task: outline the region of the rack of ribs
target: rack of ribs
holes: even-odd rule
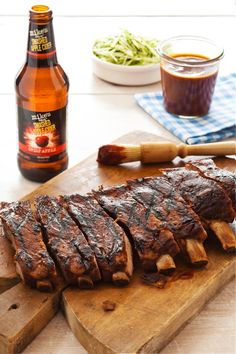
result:
[[[196,170],[200,175],[204,177],[215,181],[219,183],[221,187],[225,190],[227,194],[230,198],[235,212],[236,214],[236,175],[232,172],[217,167],[212,159],[204,159],[200,160],[192,161],[185,165],[186,168],[192,170]]]
[[[14,258],[17,272],[24,283],[41,291],[52,291],[57,282],[57,275],[55,265],[47,250],[47,249],[44,243],[40,225],[36,220],[32,211],[31,206],[29,201],[21,201],[23,202],[3,203],[1,205],[0,216],[5,236],[9,239],[15,251],[15,255]]]
[[[92,194],[83,196],[78,194],[67,196],[60,197],[60,201],[66,207],[69,213],[76,222],[85,235],[91,248],[94,252],[104,281],[112,281],[117,285],[125,285],[129,283],[133,271],[132,250],[128,238],[123,230],[102,208],[98,203]]]
[[[42,225],[45,240],[50,251],[61,271],[67,283],[77,285],[81,288],[91,288],[96,281],[100,280],[100,275],[95,256],[85,237],[76,224],[69,215],[67,211],[61,206],[56,198],[45,195],[41,195],[35,199],[35,205],[37,212],[37,217]]]
[[[179,248],[170,230],[169,230],[164,226],[162,221],[156,218],[153,213],[147,214],[145,208],[133,198],[125,185],[121,185],[104,189],[102,186],[98,191],[93,191],[93,194],[102,207],[124,230],[130,237],[138,254],[140,260],[145,271],[152,271],[157,269],[160,272],[169,273],[176,269],[173,257],[179,252]]]
[[[181,195],[186,201],[200,217],[203,223],[213,231],[221,243],[224,250],[229,251],[236,251],[236,241],[232,228],[227,224],[233,222],[235,214],[231,200],[224,189],[215,180],[202,177],[197,171],[184,168],[176,168],[174,169],[161,169],[162,172],[173,186],[178,190]]]
[[[180,248],[185,255],[189,259],[190,263],[198,267],[206,265],[208,261],[203,242],[207,236],[206,232],[203,227],[198,216],[175,190],[165,177],[158,177],[156,178],[143,178],[128,181],[127,184],[133,196],[138,202],[142,203],[149,213],[153,213],[158,219],[162,221],[167,228],[172,232]]]

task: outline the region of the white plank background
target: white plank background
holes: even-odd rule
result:
[[[183,15],[187,16],[191,15],[198,16],[214,15],[215,16],[230,16],[235,15],[236,11],[235,4],[235,0],[199,0],[195,1],[183,0],[150,0],[142,1],[138,0],[134,1],[121,0],[117,1],[101,0],[96,1],[92,0],[81,1],[71,0],[50,0],[43,2],[45,3],[54,9],[55,15],[62,16],[134,16],[179,16]],[[13,16],[24,16],[32,5],[37,2],[29,0],[10,0],[1,4],[1,14]]]

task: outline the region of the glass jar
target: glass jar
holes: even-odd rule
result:
[[[220,61],[223,57],[224,53],[223,49],[211,40],[203,37],[193,36],[178,36],[167,39],[161,42],[158,47],[158,52],[160,56],[161,60],[160,64],[161,68],[161,79],[165,109],[169,112],[178,116],[187,118],[200,117],[206,115],[209,111],[215,86]]]

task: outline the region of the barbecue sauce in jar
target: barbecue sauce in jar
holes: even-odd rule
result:
[[[172,63],[166,63],[161,66],[161,75],[164,104],[166,110],[171,113],[180,116],[184,116],[197,117],[206,115],[209,111],[218,71],[216,68],[214,71],[210,65],[208,70],[200,64],[209,59],[209,58],[202,55],[194,54],[184,54],[172,54],[171,58],[179,60],[180,65],[176,65]],[[189,66],[181,65],[181,61],[188,63],[194,62],[196,66]],[[199,62],[199,66],[195,63]]]

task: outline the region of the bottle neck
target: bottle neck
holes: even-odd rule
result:
[[[40,17],[38,13],[30,12],[29,32],[28,36],[27,57],[27,65],[34,67],[48,67],[53,66],[57,64],[57,60],[55,43],[53,27],[52,20],[52,15],[51,11],[45,15]]]

